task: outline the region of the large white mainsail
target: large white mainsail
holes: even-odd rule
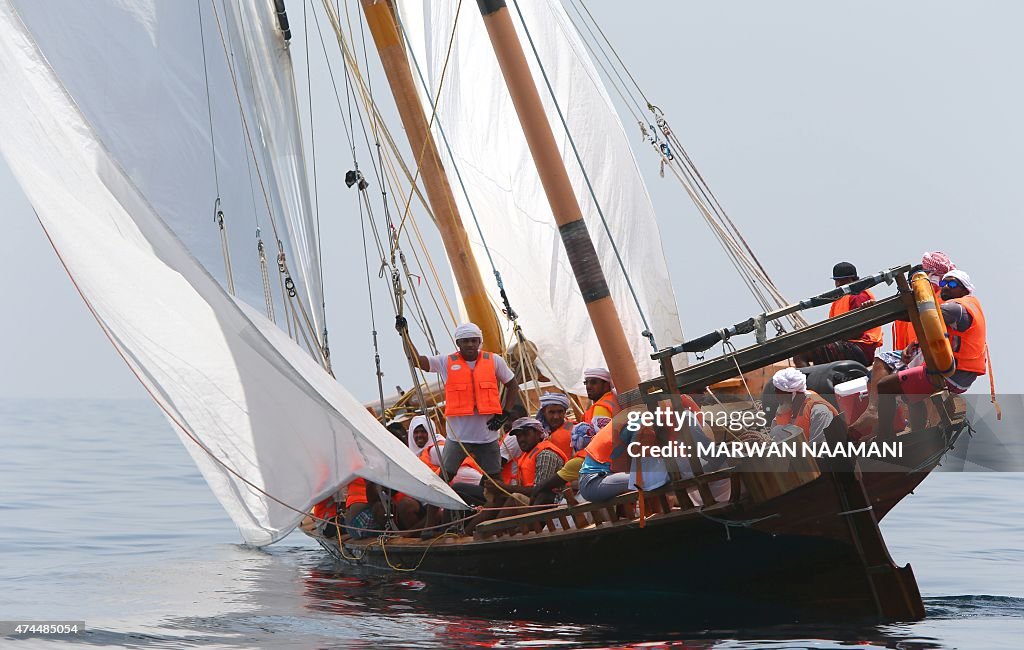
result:
[[[307,353],[258,310],[264,308],[264,288],[249,232],[251,257],[234,263],[236,299],[227,294],[219,233],[203,230],[212,226],[209,127],[196,4],[181,2],[127,2],[116,0],[56,4],[0,0],[0,149],[29,198],[59,257],[106,334],[173,423],[209,484],[249,544],[267,544],[282,538],[300,521],[303,510],[358,475],[445,507],[462,504],[456,495],[393,437]],[[238,126],[239,105],[230,86],[216,91],[232,97],[233,106],[212,103],[217,147],[220,192],[223,202],[235,206],[230,214],[254,217],[244,142],[231,140],[229,114]],[[207,62],[214,60],[210,46],[207,39]],[[285,247],[288,233],[278,231]]]
[[[583,368],[605,364],[517,117],[480,16],[472,4],[463,3],[449,60],[449,39],[456,22],[457,1],[401,0],[398,4],[415,72],[418,65],[429,91],[420,94],[428,116],[437,96],[435,133],[482,275],[491,278],[485,247],[472,221],[469,206],[455,179],[455,166],[461,174],[488,247],[528,338],[536,343],[557,384],[581,392]],[[571,132],[659,348],[682,342],[678,311],[651,202],[613,105],[578,34],[558,0],[533,0],[519,4]],[[514,7],[509,7],[515,22],[597,251],[642,378],[660,375],[660,367],[650,359],[651,347],[642,334],[645,329],[609,239],[574,155]],[[488,282],[495,304],[502,303],[495,283]],[[444,129],[453,155],[448,154],[439,130]],[[440,95],[437,90],[445,69]]]

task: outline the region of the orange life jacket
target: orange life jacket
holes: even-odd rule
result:
[[[564,453],[569,457],[573,454],[571,441],[571,437],[573,425],[569,422],[565,422],[561,427],[551,432],[548,439],[553,443]]]
[[[795,419],[790,409],[784,411],[780,410],[776,415],[774,420],[774,424],[782,426],[783,425],[793,424],[803,430],[806,439],[809,440],[810,420],[810,415],[812,408],[818,404],[824,404],[833,415],[838,415],[838,411],[829,402],[813,391],[807,390],[802,404],[800,410]]]
[[[521,468],[519,458],[514,458],[509,460],[502,466],[501,479],[507,485],[521,485]]]
[[[445,386],[445,417],[475,415],[473,414],[490,415],[502,413],[499,391],[499,382],[497,378],[494,358],[491,353],[481,351],[472,369],[459,353],[452,354],[447,357],[447,378]]]
[[[614,422],[610,422],[596,433],[586,447],[581,451],[580,455],[589,456],[598,463],[611,463],[614,451],[617,446],[622,446],[619,433],[613,429]],[[681,403],[685,410],[696,412],[700,410],[699,405],[689,395],[681,394],[680,399]],[[628,459],[623,448],[622,454],[615,454],[617,461],[624,463]]]
[[[347,509],[358,503],[368,503],[366,481],[362,478],[357,478],[348,485],[345,503]]]
[[[435,445],[431,445],[422,450],[419,456],[420,460],[426,464],[434,473],[440,475],[440,466],[434,463],[430,452]],[[482,474],[484,473],[477,462],[472,457],[468,456],[462,461],[461,465],[470,467],[478,471]],[[443,438],[438,440],[437,445],[439,457],[443,452],[445,441]]]
[[[312,514],[314,518],[330,520],[333,519],[337,516],[337,504],[332,497],[329,497],[314,505],[312,509]]]
[[[609,411],[610,417],[614,417],[620,410],[617,400],[613,393],[610,390],[590,406],[586,411],[583,417],[584,422],[592,423],[595,409],[600,406]]]
[[[883,336],[881,325],[874,328],[867,330],[858,338],[849,340],[856,343],[872,344],[875,348],[882,346]],[[851,311],[851,303],[854,295],[846,295],[833,302],[830,308],[829,317],[831,318]],[[875,299],[874,294],[869,290],[863,291],[868,295],[871,300]]]
[[[536,458],[542,451],[549,450],[555,453],[562,459],[563,463],[568,460],[569,455],[565,453],[556,445],[549,440],[543,440],[527,453],[523,454],[518,460],[519,474],[519,479],[520,485],[527,486],[533,486],[535,482],[536,468]]]
[[[951,326],[947,327],[957,369],[982,375],[986,373],[986,320],[979,301],[973,296],[969,295],[951,300],[964,306],[972,316],[972,324],[965,331],[958,331]]]
[[[439,466],[434,463],[431,456],[431,450],[435,445],[430,445],[422,450],[419,456],[420,460],[423,462],[436,474],[440,471]],[[439,449],[438,453],[440,454],[443,449],[444,440],[439,440],[437,446]]]
[[[893,344],[893,350],[897,352],[904,350],[908,345],[919,341],[910,321],[900,321],[898,320],[893,322],[892,328]],[[943,301],[937,291],[935,294],[935,304],[937,308],[940,307]]]

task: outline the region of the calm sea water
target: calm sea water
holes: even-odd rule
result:
[[[1024,474],[938,473],[887,517],[883,527],[895,561],[912,563],[925,598],[928,619],[905,625],[830,627],[793,624],[749,629],[705,629],[687,621],[685,601],[661,621],[638,623],[623,609],[600,613],[596,622],[579,622],[550,603],[535,606],[433,577],[359,574],[335,565],[299,533],[265,550],[246,548],[210,493],[181,444],[154,405],[131,401],[0,401],[0,619],[61,619],[86,621],[87,633],[62,639],[0,640],[1,647],[297,647],[605,647],[610,646],[726,648],[1024,648],[1024,527],[1022,501]]]

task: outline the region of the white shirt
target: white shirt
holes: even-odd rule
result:
[[[493,415],[482,415],[474,413],[475,415],[447,417],[447,439],[476,444],[498,441],[500,431],[492,431],[487,428],[486,423]],[[506,384],[514,378],[514,374],[503,359],[499,356],[492,354],[497,381],[502,384]],[[447,383],[447,359],[449,355],[429,356],[429,371],[438,373],[443,383]],[[467,363],[471,369],[475,368],[476,361]]]

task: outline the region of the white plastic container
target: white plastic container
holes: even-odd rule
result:
[[[868,387],[868,377],[862,377],[857,379],[851,380],[834,386],[835,394],[837,398],[848,397],[859,394],[867,395]]]

